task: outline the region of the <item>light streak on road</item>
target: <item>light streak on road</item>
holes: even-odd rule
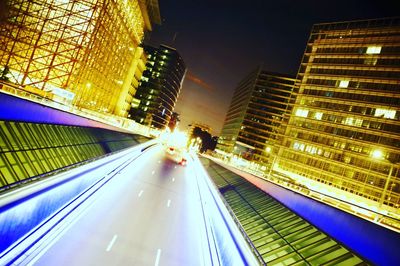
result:
[[[114,235],[112,239],[108,245],[106,251],[109,252],[112,248],[114,244],[117,239],[118,236],[116,235]]]
[[[158,249],[157,252],[155,263],[154,265],[157,266],[159,265],[161,253],[161,249]]]
[[[104,181],[86,192],[88,197],[82,197],[83,201],[73,206],[62,217],[56,225],[49,228],[46,234],[47,240],[31,247],[35,251],[22,258],[19,262],[26,264],[33,260],[38,265],[112,265],[118,260],[130,265],[148,265],[160,263],[161,249],[163,254],[162,265],[213,265],[215,258],[210,254],[215,254],[216,245],[221,245],[225,251],[225,241],[229,241],[230,234],[226,239],[223,231],[218,232],[219,228],[208,228],[209,232],[216,233],[223,242],[210,245],[208,241],[213,241],[213,236],[208,238],[207,228],[214,215],[221,215],[220,211],[214,212],[213,207],[207,216],[203,213],[214,201],[205,182],[197,180],[204,178],[196,173],[199,164],[189,163],[186,167],[177,166],[175,162],[167,160],[165,156],[165,150],[159,146],[154,146],[131,160],[123,160],[123,166],[117,166],[113,164],[99,164],[99,170],[110,175]],[[87,168],[83,173],[82,180],[93,173]],[[118,238],[118,252],[110,252],[114,247]],[[200,200],[202,190],[206,192],[204,200]],[[157,256],[154,262],[154,250],[157,250]],[[170,208],[173,199],[174,207]],[[226,253],[225,256],[235,258]],[[227,226],[221,223],[220,227]],[[207,206],[201,206],[206,202]]]

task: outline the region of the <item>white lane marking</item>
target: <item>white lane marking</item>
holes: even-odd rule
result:
[[[167,203],[167,207],[170,207],[171,200],[169,199]]]
[[[152,172],[152,175],[156,174],[155,173],[154,169]]]
[[[138,197],[141,197],[142,193],[143,195],[143,190],[141,190],[138,195]]]
[[[112,239],[108,245],[106,251],[109,252],[114,244],[117,238],[117,235],[114,235]]]
[[[158,249],[157,252],[157,254],[155,262],[155,266],[158,266],[159,264],[161,252],[161,249]]]
[[[175,180],[175,178],[173,178],[172,181],[173,183]]]

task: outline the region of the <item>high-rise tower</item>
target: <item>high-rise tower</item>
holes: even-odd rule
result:
[[[317,24],[313,26],[299,71],[295,104],[286,132],[284,148],[280,150],[275,168],[284,172],[299,182],[354,203],[376,210],[399,214],[400,194],[400,61],[400,18],[389,18],[346,22]]]
[[[261,162],[265,162],[269,160],[271,151],[274,147],[276,143],[282,139],[283,129],[282,122],[289,103],[290,96],[292,92],[295,81],[294,77],[267,71],[259,67],[243,79],[239,84],[234,93],[218,143],[217,148],[220,153],[233,153],[250,160],[255,160]]]
[[[135,97],[138,104],[131,108],[130,117],[139,123],[149,125],[155,128],[161,129],[165,128],[168,124],[175,107],[182,85],[186,71],[185,63],[177,51],[173,48],[161,44],[158,49],[149,45],[144,47],[147,57],[146,69],[143,74],[140,84]]]

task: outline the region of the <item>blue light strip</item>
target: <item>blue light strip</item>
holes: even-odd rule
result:
[[[340,243],[365,259],[376,265],[399,265],[399,260],[400,234],[391,230],[350,214],[338,209],[277,185],[268,181],[236,169],[234,171],[273,197],[294,212]]]
[[[210,220],[211,224],[208,225],[211,227],[212,236],[218,250],[218,261],[223,265],[260,265],[239,230],[222,201],[217,191],[211,182],[205,170],[196,156],[194,156],[194,161],[196,169],[196,173],[200,173],[198,176],[199,187],[201,191],[202,199],[203,204],[207,206],[206,213]]]
[[[71,126],[78,126],[98,128],[108,129],[113,131],[126,132],[125,130],[115,127],[70,113],[59,110],[30,101],[6,94],[0,92],[0,120],[8,121],[25,122],[35,123],[52,124]]]
[[[1,197],[0,204],[0,233],[1,237],[0,246],[0,260],[12,249],[20,243],[21,243],[23,238],[35,231],[41,225],[45,223],[61,208],[68,205],[70,200],[79,198],[88,188],[92,187],[104,179],[104,173],[102,173],[100,166],[107,164],[114,164],[119,165],[124,162],[138,156],[149,146],[154,145],[155,140],[145,143],[112,155],[76,169],[72,170],[70,174],[64,173],[64,177],[57,177],[38,183],[5,195]],[[79,178],[88,173],[93,173],[89,179],[87,174],[84,178]]]

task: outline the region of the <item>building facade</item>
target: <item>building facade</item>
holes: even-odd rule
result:
[[[145,30],[151,30],[151,22],[160,23],[160,18],[157,1],[127,1],[107,0],[103,1],[95,0],[71,1],[27,0],[9,0],[7,4],[7,14],[1,23],[0,38],[0,70],[7,70],[7,79],[11,82],[30,91],[47,91],[47,97],[56,97],[59,101],[99,112],[126,116],[130,104],[125,102],[132,98],[132,81],[137,71],[142,71],[140,60],[143,51],[138,47],[144,36]]]
[[[165,128],[168,124],[170,120],[178,98],[186,72],[186,67],[184,61],[175,49],[161,44],[158,48],[150,46],[145,46],[144,48],[147,55],[147,60],[146,69],[143,74],[140,84],[135,97],[137,105],[131,108],[130,117],[137,122],[143,124],[159,129]]]
[[[370,20],[320,24],[314,25],[311,32],[297,77],[296,91],[293,95],[295,102],[282,147],[279,151],[277,163],[274,168],[281,170],[299,182],[323,192],[371,209],[394,215],[399,214],[400,195],[400,173],[399,169],[400,155],[400,18]]]
[[[228,111],[217,147],[218,152],[228,154],[232,153],[249,160],[253,160],[264,163],[270,160],[270,154],[277,144],[282,138],[284,131],[283,120],[284,122],[284,115],[288,110],[290,97],[295,83],[295,78],[287,75],[273,73],[265,70],[260,66],[241,81],[235,91]]]

